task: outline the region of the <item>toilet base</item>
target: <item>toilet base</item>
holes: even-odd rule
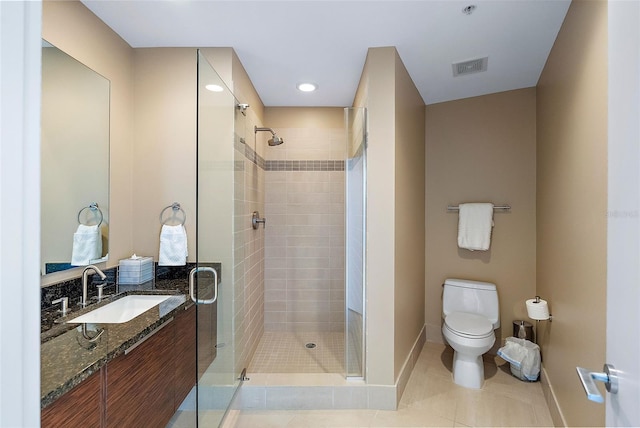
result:
[[[454,383],[463,387],[475,389],[481,389],[484,381],[484,367],[482,355],[469,355],[461,354],[454,350],[453,367],[453,375]]]

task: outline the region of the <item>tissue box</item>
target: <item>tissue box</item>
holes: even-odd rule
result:
[[[125,259],[119,261],[118,278],[118,284],[140,284],[152,280],[154,276],[154,265],[152,257],[141,257],[134,259]]]

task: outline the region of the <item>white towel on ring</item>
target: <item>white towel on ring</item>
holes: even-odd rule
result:
[[[491,241],[491,232],[493,224],[493,204],[489,203],[467,203],[459,205],[458,247],[470,250],[480,250],[484,251],[489,249]]]
[[[160,244],[158,264],[160,266],[182,266],[186,265],[186,260],[188,255],[187,246],[187,237],[186,230],[183,225],[172,226],[163,224],[160,235]]]
[[[87,226],[87,225],[80,224],[74,234],[73,239],[71,262],[71,266],[83,266],[91,264],[93,261],[102,257],[102,239],[99,227],[98,225]]]

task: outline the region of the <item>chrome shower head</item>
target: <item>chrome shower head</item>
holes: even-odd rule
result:
[[[283,139],[279,137],[274,133],[272,138],[268,140],[268,145],[271,146],[276,146],[281,144],[285,141]]]
[[[271,128],[261,127],[254,126],[254,133],[256,133],[260,131],[266,131],[271,132],[273,138],[269,139],[268,141],[268,145],[271,146],[276,146],[281,144],[285,141],[280,137],[278,137],[274,131]]]

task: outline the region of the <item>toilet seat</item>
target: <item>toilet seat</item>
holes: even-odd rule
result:
[[[489,337],[494,334],[492,323],[485,317],[481,315],[463,312],[453,312],[445,317],[444,324],[447,329],[452,333],[459,336],[472,339],[480,339]]]

